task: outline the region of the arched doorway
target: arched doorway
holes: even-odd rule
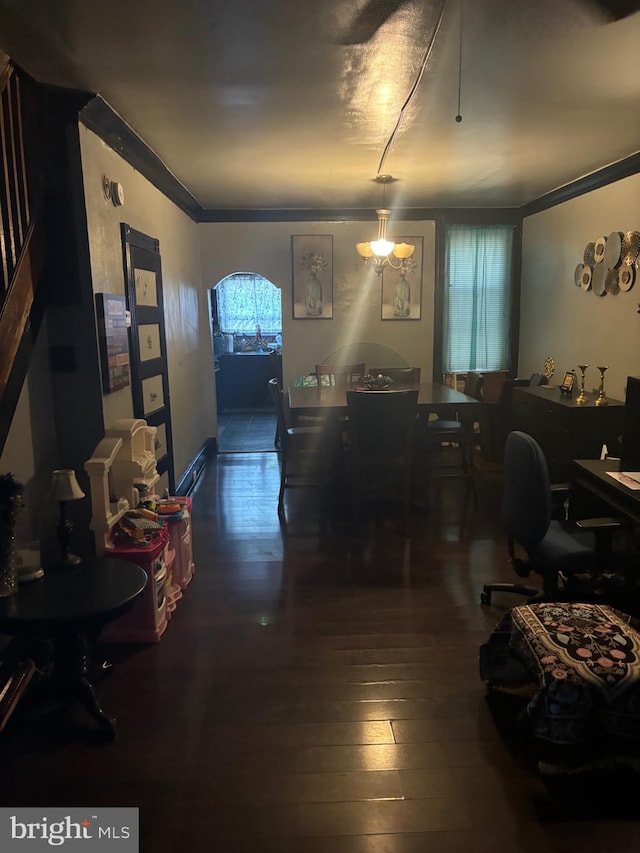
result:
[[[237,272],[223,278],[210,291],[210,295],[218,420],[218,452],[262,452],[275,450],[275,414],[272,409],[267,385],[268,379],[277,376],[282,380],[282,318],[280,289],[261,275],[249,272]]]

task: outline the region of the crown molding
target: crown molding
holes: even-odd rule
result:
[[[79,120],[100,138],[195,222],[200,221],[202,208],[195,198],[189,191],[173,174],[156,154],[110,106],[101,96],[97,95],[79,112]]]
[[[523,218],[548,209],[580,196],[609,185],[627,177],[632,176],[640,172],[640,152],[616,162],[546,194],[520,208]]]
[[[277,222],[321,222],[376,221],[375,211],[370,209],[204,209],[194,196],[173,174],[156,154],[112,108],[101,96],[97,95],[79,112],[79,120],[98,136],[196,223],[218,223],[229,222],[244,223]],[[452,222],[514,221],[545,210],[640,172],[640,152],[630,156],[550,192],[518,208],[394,208],[394,219],[408,221],[437,220]]]

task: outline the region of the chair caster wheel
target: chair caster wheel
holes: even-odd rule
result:
[[[491,603],[491,595],[490,593],[482,592],[480,598],[481,604],[488,605],[492,604]]]

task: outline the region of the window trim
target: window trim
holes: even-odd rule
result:
[[[511,279],[510,344],[510,365],[509,376],[516,377],[518,370],[520,319],[520,296],[522,253],[522,217],[517,210],[481,210],[457,211],[453,214],[441,213],[436,218],[435,253],[434,321],[433,344],[433,382],[443,383],[443,359],[442,355],[444,320],[445,254],[446,228],[451,225],[512,225],[514,229],[512,252]]]

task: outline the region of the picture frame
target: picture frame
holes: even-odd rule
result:
[[[565,374],[561,384],[559,386],[561,393],[569,395],[572,393],[576,377],[575,370],[570,370],[565,372]]]
[[[108,293],[96,293],[95,297],[102,383],[105,396],[130,385],[130,369],[129,346],[126,313],[126,300],[124,295],[120,295]]]
[[[333,319],[333,235],[291,235],[292,267],[292,291],[293,319]]]
[[[423,258],[423,237],[395,237],[391,238],[397,243],[404,242],[415,246],[414,253],[405,265],[398,269],[386,265],[382,275],[381,298],[381,320],[421,320],[422,284]]]

